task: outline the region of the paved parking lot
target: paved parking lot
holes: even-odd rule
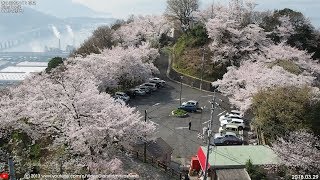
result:
[[[193,113],[189,113],[190,116],[186,118],[180,118],[171,116],[171,111],[177,108],[180,103],[180,91],[181,87],[179,83],[176,83],[164,78],[167,83],[166,87],[160,89],[147,96],[137,97],[129,102],[129,105],[136,108],[143,116],[146,109],[148,113],[148,120],[157,124],[157,131],[155,134],[156,137],[161,137],[174,149],[172,157],[173,160],[180,161],[179,163],[186,164],[185,160],[189,161],[189,158],[193,155],[195,155],[200,145],[205,145],[202,140],[198,138],[198,134],[202,132],[203,127],[207,127],[210,117],[210,113],[211,105],[209,101],[213,99],[213,93],[205,92],[191,88],[187,86],[182,85],[182,102],[189,100],[196,100],[203,109],[202,114],[201,112]],[[220,106],[216,106],[214,113],[213,126],[213,131],[217,133],[220,125],[218,118],[218,116],[229,110],[228,103],[225,102],[226,98],[216,93],[216,102],[220,104]],[[191,120],[192,126],[190,131],[188,128],[188,124]]]

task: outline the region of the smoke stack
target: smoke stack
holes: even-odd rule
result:
[[[59,50],[61,50],[61,46],[60,39],[59,40]]]

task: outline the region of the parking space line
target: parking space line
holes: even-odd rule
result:
[[[226,112],[227,111],[224,111],[220,113],[216,116],[219,116]]]
[[[207,95],[205,96],[200,96],[203,97],[213,97],[213,95]]]
[[[149,121],[158,126],[159,126],[159,124],[154,122],[154,121],[149,120]]]
[[[205,124],[211,121],[209,120],[208,121],[201,123],[203,124]]]
[[[188,129],[190,127],[176,127],[178,128],[174,128],[177,129]]]
[[[175,99],[173,100],[179,101],[180,99],[180,98],[179,99]],[[181,98],[181,99],[182,100],[186,99],[185,98]]]

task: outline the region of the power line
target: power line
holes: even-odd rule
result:
[[[177,132],[176,130],[169,127],[160,122],[158,124],[170,130],[178,135],[182,136],[183,137],[187,140],[189,140],[189,141],[194,143],[200,146],[203,146],[203,144],[201,144],[198,142],[182,134]],[[215,150],[216,153],[224,157],[229,159],[230,160],[242,165],[242,163],[238,161],[235,157],[232,157],[228,155],[223,153],[224,152],[220,152],[217,150]],[[186,146],[184,145],[184,147],[188,147]],[[183,144],[185,144],[184,142]]]

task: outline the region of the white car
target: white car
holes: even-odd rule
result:
[[[242,119],[239,115],[233,114],[226,113],[228,114],[224,115],[223,115],[219,117],[219,120],[220,122],[224,120],[238,119],[242,120]]]
[[[226,136],[233,136],[237,137],[236,133],[232,132],[228,132],[224,133],[217,133],[214,135],[214,139],[219,138]]]
[[[234,119],[229,119],[223,120],[220,122],[220,126],[222,127],[228,124],[230,124],[235,125],[238,129],[240,131],[244,129],[245,129],[245,125],[243,120],[242,119],[238,119],[232,118]]]
[[[117,99],[118,98],[124,101],[124,102],[128,102],[130,99],[130,98],[126,93],[122,92],[116,92],[114,97]]]
[[[153,91],[156,91],[158,89],[156,84],[152,83],[146,83],[139,85],[142,86],[140,87],[145,86],[149,88]]]
[[[153,78],[149,78],[149,81],[153,81],[159,83],[163,86],[164,86],[166,82],[165,81],[160,79],[160,78],[155,77]]]
[[[237,117],[243,118],[243,116],[241,112],[236,110],[231,110],[230,114],[234,116],[239,116]]]
[[[227,124],[219,128],[219,133],[234,132],[232,133],[239,134],[238,128],[239,127],[233,124]]]

